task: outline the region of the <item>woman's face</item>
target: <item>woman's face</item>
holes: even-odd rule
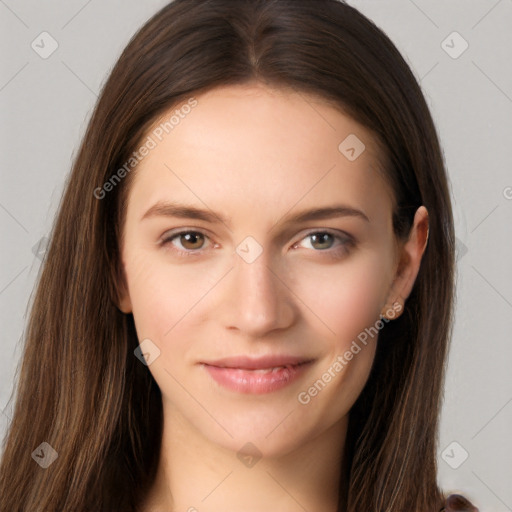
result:
[[[364,386],[374,358],[380,313],[389,301],[398,255],[392,230],[392,196],[378,169],[377,150],[368,130],[327,104],[308,95],[250,85],[222,87],[197,96],[192,108],[173,108],[146,136],[148,151],[138,167],[129,194],[122,252],[127,286],[120,307],[124,312],[132,312],[143,353],[148,354],[149,369],[161,389],[165,413],[224,448],[236,450],[250,441],[263,455],[284,454],[343,421]],[[272,371],[256,371],[249,366],[268,368],[294,362],[313,361],[304,365]],[[180,112],[167,134],[160,124],[168,120],[176,109]],[[257,361],[268,356],[284,357],[281,361]],[[245,356],[252,361],[225,360]],[[329,214],[321,213],[325,209],[337,209]],[[203,212],[196,215],[185,208]]]

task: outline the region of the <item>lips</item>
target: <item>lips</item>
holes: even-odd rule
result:
[[[212,361],[205,361],[204,364],[221,368],[227,368],[249,370],[270,370],[278,368],[283,368],[295,366],[309,362],[314,358],[288,355],[268,355],[258,358],[253,358],[245,356],[240,356],[228,357]]]
[[[200,363],[210,377],[223,387],[238,393],[262,394],[277,391],[291,384],[302,376],[312,365],[314,359],[287,355],[271,355],[258,358],[252,358],[245,356],[232,357]]]

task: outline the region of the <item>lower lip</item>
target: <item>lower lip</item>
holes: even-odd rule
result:
[[[262,372],[244,369],[217,367],[202,363],[213,379],[221,385],[233,391],[244,393],[261,394],[279,390],[290,384],[301,376],[311,365],[313,361],[302,364],[280,369],[274,372],[270,371]]]

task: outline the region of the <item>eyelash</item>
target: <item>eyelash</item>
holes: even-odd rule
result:
[[[339,234],[339,232],[334,232],[328,229],[321,230],[309,231],[304,237],[292,246],[295,246],[307,238],[317,234],[330,234],[336,241],[336,239],[342,243],[336,248],[331,248],[320,250],[313,249],[314,252],[325,253],[325,256],[334,259],[336,259],[348,253],[355,246],[356,242],[352,236],[345,234]],[[172,245],[172,241],[181,235],[190,234],[199,234],[208,239],[209,239],[207,234],[199,230],[193,230],[189,229],[173,233],[160,241],[160,245],[165,247]],[[200,253],[202,249],[184,251],[175,247],[171,249],[180,257],[193,257]]]

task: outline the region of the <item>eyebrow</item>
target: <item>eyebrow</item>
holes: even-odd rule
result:
[[[210,210],[198,208],[194,206],[175,202],[159,201],[147,210],[140,220],[142,221],[149,218],[161,216],[201,220],[215,224],[222,223],[231,228],[231,221],[221,214]],[[334,205],[306,210],[294,215],[288,215],[283,218],[281,222],[285,224],[299,223],[307,221],[320,220],[337,217],[357,217],[367,222],[371,222],[363,211],[346,205]]]

